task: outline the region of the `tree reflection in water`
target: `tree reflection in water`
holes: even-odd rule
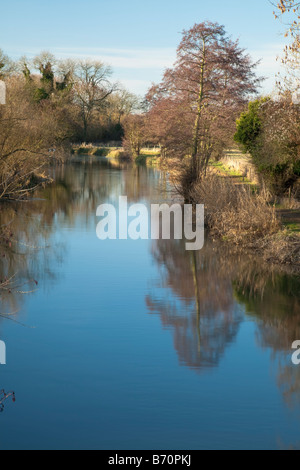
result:
[[[200,372],[205,368],[218,366],[226,349],[235,339],[242,321],[246,318],[254,319],[257,329],[256,335],[258,346],[272,351],[278,385],[287,404],[296,406],[300,406],[300,368],[292,364],[291,359],[292,354],[291,345],[296,339],[300,339],[300,282],[299,278],[274,266],[262,263],[260,259],[207,240],[204,249],[199,252],[187,252],[183,241],[169,241],[159,240],[152,244],[152,254],[161,272],[161,296],[150,294],[145,298],[150,313],[160,315],[163,326],[172,329],[174,340],[174,345],[181,363]],[[168,295],[170,288],[173,295]]]
[[[9,399],[11,398],[13,403],[15,403],[16,399],[15,397],[15,393],[13,392],[7,392],[7,394],[4,390],[0,390],[0,412],[1,414],[4,410],[5,406],[5,402]]]
[[[162,274],[162,286],[166,295],[170,288],[177,298],[177,302],[170,302],[168,296],[164,299],[159,299],[151,295],[147,296],[146,302],[150,312],[161,316],[162,325],[173,330],[175,348],[179,356],[180,362],[198,371],[204,368],[217,366],[225,351],[227,345],[233,342],[238,332],[243,316],[242,310],[234,300],[232,281],[226,270],[220,270],[220,260],[211,245],[198,253],[185,251],[185,241],[175,240],[170,241],[160,240],[153,244],[153,255],[158,265],[163,267]]]
[[[236,339],[241,325],[246,318],[255,321],[258,346],[272,351],[277,381],[285,401],[291,406],[298,407],[300,393],[300,368],[291,363],[291,345],[296,339],[300,339],[300,279],[269,265],[264,265],[260,259],[207,240],[202,251],[195,253],[185,251],[185,241],[169,241],[159,240],[152,243],[152,255],[161,273],[160,285],[148,294],[146,300],[149,313],[160,315],[163,326],[171,330],[174,338],[174,344],[180,363],[200,373],[219,365],[226,351]],[[12,312],[20,309],[24,300],[23,291],[36,289],[35,281],[46,281],[46,285],[55,280],[58,272],[57,265],[66,257],[66,247],[63,240],[57,238],[57,225],[61,229],[77,225],[95,230],[95,211],[99,204],[118,200],[119,195],[127,195],[130,203],[145,200],[157,203],[163,189],[164,197],[168,197],[168,184],[163,174],[157,171],[109,162],[105,162],[105,166],[95,165],[94,160],[81,158],[79,162],[56,169],[56,183],[35,194],[35,201],[17,204],[2,205],[0,209],[0,225],[5,226],[7,232],[0,242],[0,281],[17,274],[15,279],[22,288],[0,291],[1,311]]]
[[[37,201],[33,202],[14,203],[6,205],[2,205],[0,213],[0,226],[5,227],[9,227],[9,243],[7,237],[7,232],[3,228],[0,240],[0,276],[1,282],[0,291],[1,315],[10,315],[19,311],[23,303],[26,294],[36,291],[41,280],[54,280],[56,277],[52,268],[53,264],[59,262],[62,254],[63,248],[59,243],[50,242],[50,238],[53,232],[53,224],[43,224],[43,214],[45,201]]]
[[[120,195],[127,194],[129,202],[135,202],[142,198],[154,198],[158,193],[158,187],[166,184],[161,172],[102,159],[80,157],[69,164],[49,170],[56,181],[51,185],[35,193],[33,200],[18,203],[2,204],[0,208],[0,226],[3,232],[0,238],[0,280],[5,281],[13,277],[13,283],[7,286],[0,287],[0,312],[15,312],[19,310],[24,300],[24,292],[30,292],[36,289],[36,282],[46,281],[45,285],[49,286],[50,281],[55,281],[57,274],[57,264],[62,263],[66,252],[66,243],[57,240],[57,225],[61,234],[63,227],[79,226],[94,229],[95,219],[90,215],[96,213],[96,209],[102,202],[117,201]]]
[[[240,284],[236,283],[236,294],[239,301],[244,303],[247,314],[254,318],[257,323],[257,342],[260,347],[270,349],[272,352],[273,359],[277,367],[277,382],[286,403],[291,407],[300,406],[300,366],[295,366],[292,362],[291,358],[294,351],[291,348],[294,341],[300,339],[300,282],[299,277],[288,275],[283,273],[273,272],[272,275],[266,276],[263,288],[255,293],[251,291],[251,286],[249,282],[245,282],[243,286]]]

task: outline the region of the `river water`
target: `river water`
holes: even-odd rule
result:
[[[0,339],[6,343],[7,365],[0,365],[0,389],[16,392],[16,403],[8,399],[0,416],[0,449],[79,449],[136,450],[251,449],[300,448],[300,366],[293,365],[291,344],[300,337],[300,279],[263,264],[259,260],[216,243],[207,238],[203,250],[195,253],[186,251],[184,241],[109,240],[101,242],[96,236],[96,207],[103,203],[117,204],[120,195],[127,195],[129,202],[153,203],[171,198],[165,176],[155,169],[119,165],[82,157],[80,161],[55,170],[55,183],[36,194],[34,201],[0,207],[1,224],[7,224],[6,237],[0,248],[1,280],[14,276],[7,290],[1,290],[1,314],[18,313],[8,317],[0,317]]]

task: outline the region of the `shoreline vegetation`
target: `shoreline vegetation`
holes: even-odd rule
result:
[[[152,85],[145,97],[138,97],[111,80],[112,69],[102,62],[89,60],[57,60],[50,52],[43,52],[30,61],[25,57],[14,63],[0,49],[0,80],[6,83],[6,104],[0,106],[0,201],[24,199],[39,186],[49,182],[44,172],[46,168],[54,164],[67,162],[70,154],[78,156],[103,157],[113,162],[132,162],[158,168],[165,171],[177,194],[185,203],[206,205],[206,222],[212,237],[242,248],[256,250],[265,260],[292,267],[299,272],[300,261],[300,100],[293,100],[295,90],[290,70],[291,65],[300,67],[300,36],[292,37],[292,47],[287,49],[283,63],[287,70],[287,78],[280,83],[277,98],[258,96],[262,79],[255,74],[257,65],[240,45],[229,36],[222,25],[206,21],[183,31],[174,65],[165,71],[160,83]]]
[[[133,162],[137,164],[145,164],[148,166],[161,165],[161,149],[156,147],[152,148],[141,148],[139,155],[134,158],[129,154],[121,144],[122,143],[114,142],[109,144],[85,144],[87,143],[73,144],[71,147],[71,154],[74,155],[91,156],[100,157],[104,157],[108,159],[113,159],[121,161],[128,161]]]

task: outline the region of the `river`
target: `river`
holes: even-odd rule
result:
[[[7,224],[7,238],[0,248],[2,278],[13,276],[11,288],[1,294],[1,314],[18,313],[8,317],[0,317],[0,339],[6,343],[7,364],[0,366],[0,389],[16,392],[16,403],[8,399],[0,416],[0,449],[70,449],[145,450],[242,449],[283,449],[300,447],[300,367],[292,363],[292,343],[300,337],[300,283],[298,278],[263,264],[260,260],[212,241],[207,235],[204,248],[199,252],[186,252],[184,240],[99,240],[96,236],[96,207],[104,202],[116,204],[120,195],[127,195],[129,202],[153,203],[171,198],[165,176],[156,169],[120,165],[84,157],[77,161],[54,170],[56,183],[35,194],[34,201],[1,206],[1,225]]]

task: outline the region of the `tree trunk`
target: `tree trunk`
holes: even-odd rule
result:
[[[199,150],[199,131],[202,111],[203,109],[204,82],[205,66],[205,61],[206,49],[205,42],[203,39],[203,57],[201,67],[200,79],[199,92],[197,104],[197,115],[195,121],[193,134],[192,157],[192,162],[193,170],[195,173],[195,175],[198,179],[200,167],[199,166],[198,152]]]

